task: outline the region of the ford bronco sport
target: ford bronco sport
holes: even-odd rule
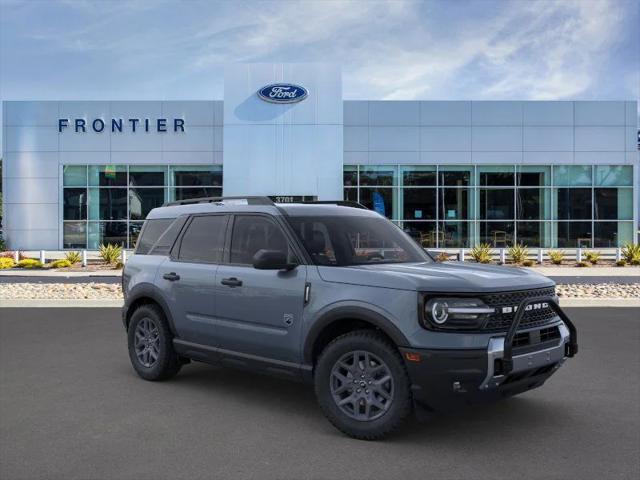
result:
[[[164,380],[176,375],[184,364],[196,361],[246,368],[313,383],[320,407],[331,423],[345,434],[362,439],[380,439],[399,425],[413,410],[422,415],[516,394],[541,386],[577,350],[576,329],[558,305],[553,281],[525,269],[457,263],[437,263],[396,225],[376,213],[351,202],[275,204],[265,197],[229,198],[222,197],[175,202],[149,212],[134,253],[125,266],[123,276],[124,305],[123,321],[128,333],[128,350],[134,370],[145,380]]]

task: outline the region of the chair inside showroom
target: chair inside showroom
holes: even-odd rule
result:
[[[507,233],[504,231],[492,231],[493,245],[494,248],[505,247],[507,246]]]

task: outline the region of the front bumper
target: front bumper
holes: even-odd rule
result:
[[[556,304],[551,302],[559,317],[556,323],[541,328],[517,330],[522,315],[517,315],[509,331],[491,338],[486,349],[428,349],[402,348],[401,351],[412,383],[413,397],[417,406],[428,412],[449,411],[462,406],[492,401],[514,395],[541,386],[566,360],[577,353],[576,331],[573,324]],[[514,345],[516,332],[518,336],[527,335],[537,339],[537,343],[519,347]],[[550,340],[540,341],[540,331],[557,328],[557,335]],[[531,300],[524,300],[521,305],[521,313]]]

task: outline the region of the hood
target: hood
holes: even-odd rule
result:
[[[472,264],[460,262],[444,263],[426,263],[376,264],[345,267],[334,267],[318,266],[319,273],[323,280],[331,282],[377,287],[430,292],[445,292],[449,293],[460,292],[467,293],[521,290],[546,287],[556,285],[553,281],[546,277],[527,269],[503,266]]]

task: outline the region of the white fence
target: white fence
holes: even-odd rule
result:
[[[599,253],[599,261],[605,261],[614,262],[622,258],[622,248],[593,249],[579,248],[554,248],[550,249],[540,248],[528,248],[528,258],[538,264],[547,263],[552,263],[548,252],[563,252],[563,264],[575,263],[584,260],[586,252],[595,252]],[[463,248],[459,249],[444,249],[426,248],[427,251],[434,255],[441,253],[445,253],[449,256],[451,260],[468,261],[472,260],[470,254],[472,249]],[[503,264],[509,262],[508,248],[496,248],[490,250],[490,254],[494,262]]]

